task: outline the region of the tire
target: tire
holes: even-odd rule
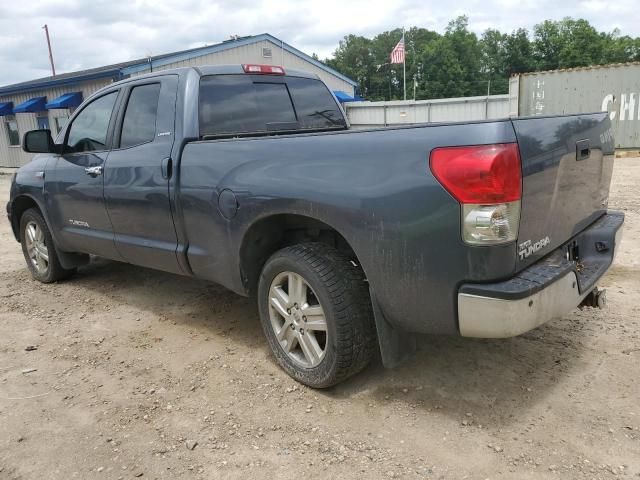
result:
[[[348,256],[329,246],[321,243],[303,243],[279,250],[267,260],[260,277],[258,289],[258,301],[261,322],[270,347],[280,366],[294,379],[313,388],[324,388],[332,386],[361,371],[370,361],[376,350],[377,342],[370,297],[364,274],[361,268],[353,263]],[[302,299],[300,305],[296,305],[295,299]]]
[[[21,217],[20,222],[20,234],[22,249],[27,265],[34,279],[44,283],[50,283],[70,277],[77,269],[64,269],[61,265],[55,248],[53,239],[46,223],[40,212],[36,208],[32,208],[25,211]]]

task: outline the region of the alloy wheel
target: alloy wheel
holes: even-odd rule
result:
[[[305,368],[313,368],[320,364],[326,354],[328,343],[327,321],[324,310],[313,290],[306,280],[300,275],[294,272],[286,271],[277,275],[272,282],[269,291],[269,316],[272,329],[282,349],[293,361]]]
[[[29,221],[25,228],[25,236],[27,253],[32,264],[38,273],[45,274],[49,267],[49,253],[48,248],[46,245],[44,232],[35,221]]]

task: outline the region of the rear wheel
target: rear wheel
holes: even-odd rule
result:
[[[363,369],[369,362],[375,350],[376,340],[369,294],[363,271],[340,251],[321,243],[305,243],[282,249],[274,254],[266,263],[260,278],[258,292],[261,322],[270,346],[278,362],[289,375],[300,382],[315,388],[322,388],[334,385]]]
[[[54,245],[53,239],[43,217],[37,209],[29,209],[22,215],[20,224],[21,242],[23,253],[28,267],[34,279],[44,283],[51,283],[68,277],[74,273],[75,269],[64,269],[60,264]]]

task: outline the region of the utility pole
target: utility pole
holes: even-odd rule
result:
[[[48,48],[49,56],[52,72],[53,77],[57,76],[56,75],[54,62],[53,58],[51,45],[48,28],[47,24],[46,24],[42,27],[45,31]]]
[[[416,98],[416,90],[417,86],[416,79],[417,75],[415,74],[414,74],[413,79],[413,99],[415,102]]]

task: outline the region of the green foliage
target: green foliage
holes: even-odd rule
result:
[[[481,47],[476,35],[468,30],[468,17],[462,16],[450,22],[444,34],[428,44],[420,51],[419,56],[423,70],[423,74],[419,79],[417,91],[420,92],[420,97],[429,98],[438,98],[476,95],[477,74],[480,70]]]
[[[417,27],[409,28],[405,34],[407,98],[413,98],[414,90],[418,99],[481,95],[507,93],[509,76],[515,73],[634,61],[640,61],[640,38],[621,36],[618,30],[609,33],[599,32],[584,19],[565,18],[559,21],[547,20],[535,26],[531,35],[523,27],[507,34],[491,28],[487,30],[479,37],[468,29],[468,17],[460,16],[450,22],[443,34]],[[390,65],[390,53],[402,36],[402,28],[383,32],[370,39],[362,36],[348,35],[341,40],[332,58],[325,60],[327,64],[358,82],[361,95],[370,100],[394,100],[403,98],[403,65]]]

